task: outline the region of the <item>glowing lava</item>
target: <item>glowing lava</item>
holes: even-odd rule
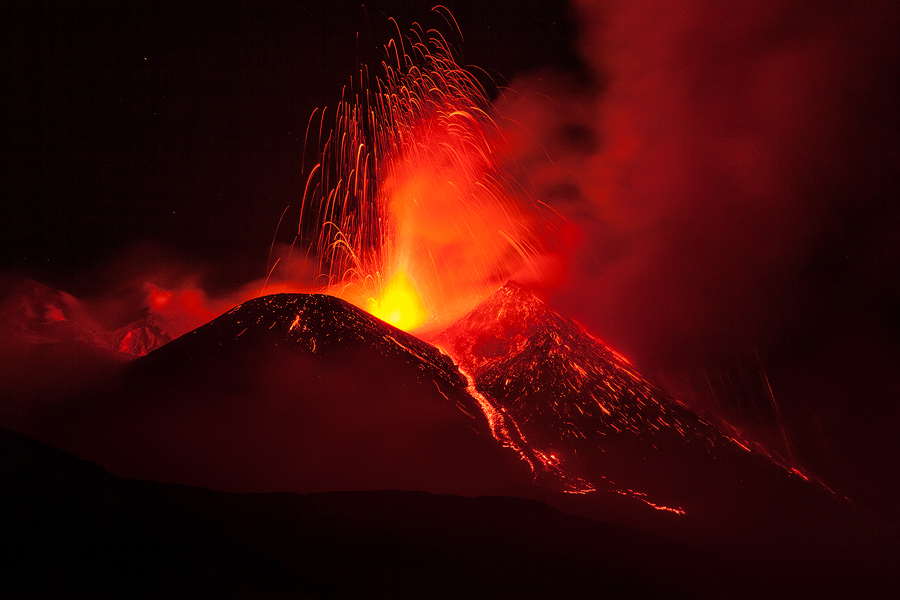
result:
[[[360,74],[361,90],[350,89],[336,109],[334,130],[320,148],[321,162],[310,172],[304,195],[298,239],[311,241],[309,252],[318,259],[322,291],[342,298],[403,329],[434,329],[462,315],[512,277],[538,279],[545,259],[556,250],[561,219],[529,196],[528,185],[508,172],[514,156],[505,133],[494,119],[486,92],[475,77],[456,63],[449,45],[438,31],[417,29],[387,45],[382,77],[371,80],[365,66]],[[309,140],[317,128],[321,145],[326,113],[322,111],[310,125]]]
[[[420,295],[404,271],[400,269],[385,287],[378,298],[368,298],[366,310],[374,316],[383,320],[405,331],[411,331],[424,323],[428,316],[428,312],[423,303]]]

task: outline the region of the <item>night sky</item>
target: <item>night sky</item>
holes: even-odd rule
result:
[[[67,283],[77,274],[143,243],[152,243],[186,260],[206,261],[211,271],[207,285],[228,287],[260,276],[280,216],[286,207],[284,239],[289,243],[299,217],[299,203],[308,170],[316,162],[314,142],[304,164],[304,137],[313,109],[335,106],[363,63],[378,66],[384,57],[384,44],[397,33],[388,17],[394,17],[405,33],[414,21],[452,31],[427,2],[239,2],[225,1],[214,6],[179,2],[93,3],[13,2],[3,8],[4,43],[12,60],[6,65],[4,169],[3,197],[9,199],[2,265]],[[572,62],[572,26],[563,3],[532,2],[521,5],[498,3],[489,8],[452,7],[466,40],[462,47],[466,62],[479,65],[500,82],[539,67]]]
[[[264,276],[272,239],[289,244],[295,232],[306,174],[317,159],[303,144],[312,110],[336,104],[361,64],[378,65],[387,40],[414,23],[440,28],[462,51],[462,59],[485,84],[499,112],[533,132],[519,150],[518,165],[539,197],[572,221],[580,232],[564,277],[543,291],[554,306],[627,355],[640,369],[678,395],[741,424],[786,452],[765,380],[769,381],[795,459],[886,515],[896,503],[900,461],[900,195],[897,101],[900,97],[900,11],[889,2],[769,0],[728,4],[712,0],[624,2],[603,1],[447,2],[465,41],[425,2],[150,2],[5,2],[0,10],[3,44],[3,233],[0,260],[5,282],[24,275],[80,295],[100,294],[120,279],[163,270],[190,273],[213,295]]]

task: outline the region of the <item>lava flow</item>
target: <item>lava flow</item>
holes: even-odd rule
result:
[[[387,44],[382,76],[362,91],[349,91],[337,109],[334,129],[321,151],[321,160],[311,172],[305,189],[298,237],[315,240],[309,250],[318,258],[322,291],[339,296],[404,330],[433,329],[451,322],[498,288],[512,276],[536,278],[540,260],[551,252],[560,220],[530,197],[524,184],[508,175],[504,164],[512,154],[502,130],[492,116],[485,90],[476,78],[457,64],[450,47],[440,32],[418,30]],[[326,115],[322,110],[318,126],[320,140]],[[370,79],[364,67],[359,76],[363,86]]]

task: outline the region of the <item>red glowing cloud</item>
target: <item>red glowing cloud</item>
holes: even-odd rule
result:
[[[694,404],[774,433],[770,437],[809,465],[875,490],[884,471],[896,472],[895,432],[851,431],[846,424],[859,421],[863,405],[873,423],[895,422],[897,381],[890,366],[898,357],[897,309],[900,244],[898,116],[900,9],[888,2],[774,0],[724,3],[710,0],[628,2],[581,0],[574,3],[583,69],[573,73],[539,72],[515,80],[499,109],[534,135],[521,137],[519,149],[540,191],[538,196],[579,226],[583,237],[565,285],[551,292],[551,304],[625,352],[642,372]]]
[[[883,104],[885,85],[896,87],[896,77],[885,77],[897,61],[891,46],[897,18],[885,3],[771,1],[734,4],[709,1],[631,3],[584,0],[574,3],[581,28],[580,49],[592,85],[586,86],[549,73],[534,74],[512,83],[520,95],[508,97],[506,113],[532,130],[537,140],[523,149],[542,188],[541,197],[581,226],[586,240],[567,288],[556,293],[557,302],[645,365],[661,360],[679,362],[685,346],[719,352],[729,347],[765,347],[773,337],[802,325],[810,309],[810,285],[822,292],[833,284],[812,271],[825,254],[835,253],[836,230],[849,220],[876,224],[878,216],[897,212],[885,209],[885,186],[898,167],[893,136],[897,116]],[[868,248],[873,260],[881,260],[887,248]],[[856,241],[844,239],[847,255],[860,247]]]
[[[300,230],[312,230],[317,240],[313,253],[320,258],[325,289],[405,329],[449,323],[515,275],[529,279],[541,278],[541,262],[558,246],[559,218],[530,198],[528,186],[510,175],[506,164],[513,153],[506,135],[493,117],[485,92],[475,78],[457,65],[444,39],[432,31],[427,39],[421,31],[389,45],[383,76],[339,105],[334,133],[324,147],[323,160],[309,177]]]

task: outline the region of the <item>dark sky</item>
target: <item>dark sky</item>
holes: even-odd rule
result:
[[[378,66],[384,55],[383,46],[395,33],[387,17],[394,17],[404,33],[416,21],[453,33],[428,2],[226,2],[210,3],[155,2],[10,2],[2,6],[3,42],[8,59],[4,71],[4,169],[2,194],[6,205],[2,265],[64,282],[73,271],[84,271],[136,242],[153,241],[179,254],[229,265],[225,270],[213,266],[215,283],[226,287],[260,276],[281,212],[288,206],[298,209],[307,169],[314,163],[314,151],[303,164],[304,133],[313,110],[339,103],[343,87],[358,77],[360,63]],[[468,2],[452,8],[466,39],[463,48],[466,61],[480,66],[500,81],[545,65],[571,61],[571,27],[562,2],[496,2],[473,9]],[[295,228],[299,212],[284,217]]]
[[[765,383],[769,379],[797,460],[883,507],[894,503],[900,471],[900,156],[897,102],[900,97],[900,28],[893,2],[772,0],[734,3],[711,0],[624,2],[446,2],[463,31],[462,59],[516,89],[502,109],[535,133],[519,157],[539,196],[577,224],[582,236],[563,285],[547,292],[555,306],[628,355],[641,369],[679,393],[703,397],[707,406],[783,445]],[[312,110],[336,104],[361,63],[378,64],[396,21],[403,32],[415,21],[453,33],[429,2],[224,2],[4,2],[0,11],[4,55],[2,78],[3,233],[0,269],[80,293],[90,293],[112,264],[135,273],[162,259],[187,264],[203,274],[203,285],[220,292],[263,275],[279,216],[288,208],[279,240],[291,241],[308,168],[316,161],[302,146]]]

